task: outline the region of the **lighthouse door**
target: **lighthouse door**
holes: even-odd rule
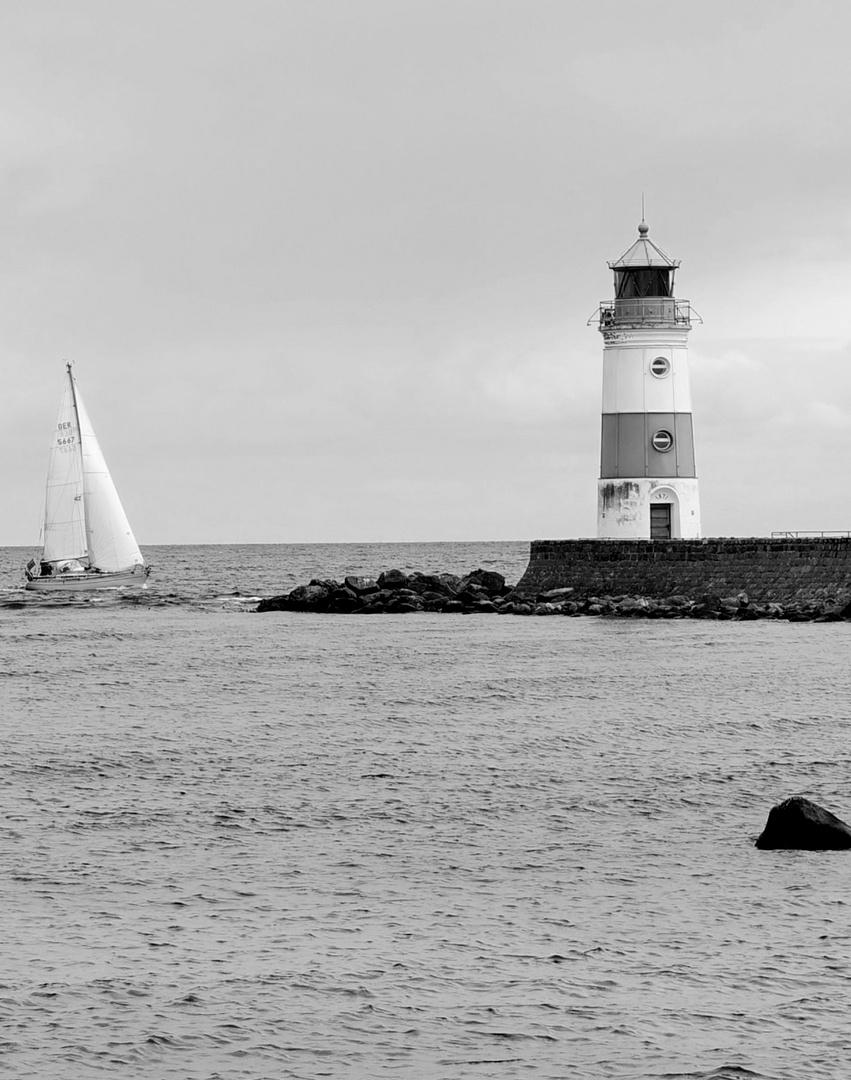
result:
[[[671,538],[671,503],[659,503],[650,505],[650,538],[653,539],[663,540]]]

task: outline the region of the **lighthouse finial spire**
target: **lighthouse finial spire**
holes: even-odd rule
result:
[[[641,222],[638,228],[639,233],[642,238],[646,236],[649,231],[649,227],[646,223],[645,216],[645,198],[644,193],[642,190],[641,201]]]

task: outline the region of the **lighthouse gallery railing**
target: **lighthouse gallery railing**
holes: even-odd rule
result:
[[[598,311],[594,313],[589,321],[589,325],[599,319],[600,328],[619,327],[675,326],[689,327],[693,319],[701,321],[699,315],[691,309],[689,301],[670,298],[633,298],[601,302]]]

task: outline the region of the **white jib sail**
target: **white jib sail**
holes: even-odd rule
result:
[[[84,559],[87,549],[84,520],[81,440],[74,403],[70,371],[67,377],[50,451],[45,503],[45,517],[42,558],[46,561]]]
[[[107,573],[130,568],[144,561],[121,503],[78,390],[75,383],[77,412],[82,448],[83,496],[85,507],[85,529],[90,565]]]

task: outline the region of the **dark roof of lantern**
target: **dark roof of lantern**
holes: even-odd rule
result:
[[[677,268],[680,264],[680,260],[673,260],[668,256],[648,238],[649,227],[643,220],[638,227],[639,238],[617,261],[607,263],[611,269],[616,270],[643,268]]]

